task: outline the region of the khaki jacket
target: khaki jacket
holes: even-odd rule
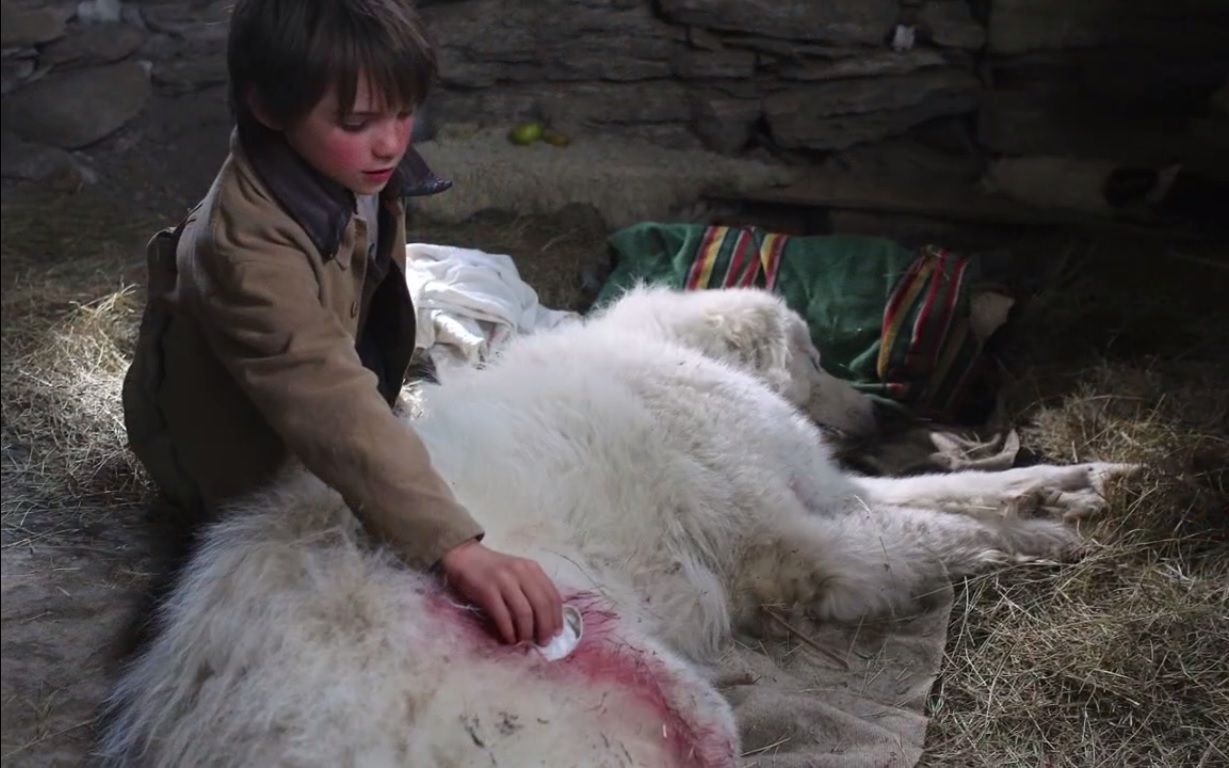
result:
[[[198,515],[210,516],[238,496],[257,490],[294,459],[339,492],[368,531],[398,549],[412,566],[428,569],[451,547],[483,533],[434,469],[422,441],[393,410],[414,350],[415,314],[405,281],[405,196],[438,192],[448,188],[412,149],[381,195],[378,245],[370,255],[366,246],[367,223],[354,212],[353,196],[311,169],[279,139],[262,133],[240,139],[233,135],[230,153],[206,196],[178,227],[157,233],[148,246],[148,298],[132,363],[123,384],[123,406],[130,447],[171,501]]]

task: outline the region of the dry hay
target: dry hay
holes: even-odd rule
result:
[[[1229,759],[1229,679],[1225,661],[1229,646],[1229,563],[1223,539],[1229,480],[1229,448],[1223,422],[1229,410],[1222,374],[1193,380],[1105,363],[1091,369],[1075,393],[1036,410],[1024,440],[1049,456],[1077,460],[1100,459],[1142,461],[1151,466],[1144,478],[1115,490],[1111,514],[1093,524],[1091,534],[1099,544],[1087,559],[1073,566],[1016,570],[1001,577],[972,582],[961,592],[954,611],[948,659],[935,692],[930,765],[1160,766],[1211,766]],[[1205,424],[1185,424],[1181,414],[1190,407],[1222,420],[1219,436]]]
[[[1059,567],[1027,567],[964,585],[953,613],[947,660],[931,700],[933,719],[924,766],[1028,765],[1033,766],[1193,767],[1229,764],[1229,465],[1229,347],[1225,343],[1229,325],[1218,296],[1226,284],[1213,267],[1132,254],[1129,247],[1087,254],[1059,288],[1039,302],[1021,324],[1035,341],[1021,349],[1020,377],[1009,394],[1024,443],[1039,461],[1140,461],[1149,467],[1144,476],[1114,489],[1109,513],[1086,525],[1097,546],[1083,563]]]
[[[139,315],[140,299],[126,275],[143,262],[143,240],[151,231],[149,222],[107,218],[105,209],[78,206],[66,199],[41,200],[3,207],[3,330],[2,339],[3,499],[2,520],[5,546],[49,539],[101,522],[99,516],[140,501],[146,488],[134,460],[127,451],[118,394]]]

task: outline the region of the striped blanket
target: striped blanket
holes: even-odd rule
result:
[[[596,299],[599,306],[609,302],[632,284],[640,281],[694,290],[736,286],[758,286],[778,293],[806,319],[827,370],[873,396],[901,406],[919,416],[954,423],[979,423],[994,402],[995,370],[983,354],[985,333],[977,333],[970,317],[970,303],[979,273],[977,260],[933,245],[913,251],[887,239],[856,236],[791,236],[757,228],[646,222],[620,230],[610,237],[615,267]]]

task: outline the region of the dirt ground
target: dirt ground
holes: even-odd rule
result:
[[[1226,565],[1224,536],[1229,498],[1229,403],[1223,383],[1229,375],[1224,262],[1207,263],[1168,248],[1076,243],[1081,263],[1070,286],[1030,318],[1032,334],[1019,345],[1015,412],[1026,420],[1025,443],[1034,458],[1056,460],[1157,458],[1171,474],[1118,499],[1115,535],[1129,539],[1132,550],[1114,549],[1091,570],[970,584],[954,625],[950,667],[935,690],[932,765],[1213,765],[1229,757],[1229,676],[1208,663],[1225,641]],[[145,239],[160,225],[170,223],[202,194],[226,148],[226,119],[211,92],[183,99],[116,136],[95,152],[102,183],[69,195],[27,187],[5,187],[3,274],[6,373],[3,435],[2,630],[2,760],[5,767],[80,765],[123,631],[160,562],[148,535],[145,492],[124,452],[113,404],[99,403],[114,383],[124,339],[139,304],[123,287],[140,283]],[[581,210],[552,217],[483,216],[458,228],[418,228],[419,238],[508,252],[548,307],[575,307],[581,299],[580,266],[602,252],[604,231]],[[47,396],[10,362],[49,350],[93,361],[46,385]],[[1093,660],[1087,645],[1144,643],[1153,677],[1133,707],[1127,702],[1143,671],[1109,654]],[[116,340],[114,348],[76,348],[71,331],[99,321],[117,325],[89,333]],[[1123,618],[1147,605],[1154,622],[1138,628]],[[1080,728],[1103,740],[1079,754]],[[1055,647],[1084,649],[1080,658],[1062,658]],[[1070,625],[1095,620],[1096,634]],[[993,691],[996,679],[1008,681],[1010,690]],[[1073,591],[1059,601],[1060,579]],[[1049,625],[1032,611],[1057,615]],[[1113,676],[1129,674],[1125,692]],[[106,299],[106,317],[92,304]],[[72,442],[88,432],[89,445]]]

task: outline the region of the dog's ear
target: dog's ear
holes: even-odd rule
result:
[[[763,375],[778,371],[785,373],[789,365],[790,355],[787,322],[788,314],[774,304],[763,302],[747,302],[740,306],[717,308],[706,315],[706,322],[714,339],[723,345],[728,357],[743,368]]]
[[[785,321],[786,325],[785,334],[790,353],[795,356],[803,356],[817,370],[821,370],[821,352],[814,344],[808,324],[801,316],[791,312]]]

